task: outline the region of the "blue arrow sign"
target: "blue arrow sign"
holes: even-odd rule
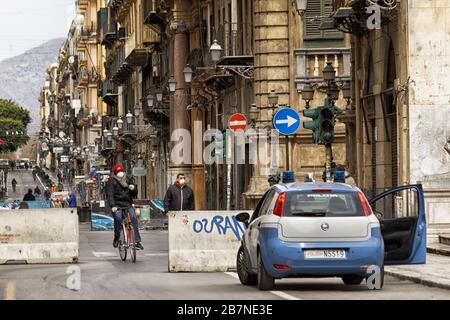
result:
[[[299,129],[300,125],[300,117],[298,113],[294,110],[290,108],[283,108],[278,110],[274,117],[273,122],[274,127],[280,134],[285,135],[290,135],[295,133]]]

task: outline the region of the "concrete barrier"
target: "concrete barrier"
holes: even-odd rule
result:
[[[77,262],[79,257],[79,237],[78,218],[76,210],[71,208],[63,209],[38,209],[4,210],[0,210],[0,264],[11,262],[36,263],[70,263]]]
[[[168,226],[169,238],[169,272],[222,272],[236,268],[236,256],[245,227],[242,223],[238,222],[235,217],[240,211],[185,211],[181,212],[169,212]]]

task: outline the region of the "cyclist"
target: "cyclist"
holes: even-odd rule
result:
[[[114,218],[114,237],[113,246],[118,248],[121,228],[121,223],[123,218],[121,209],[126,208],[129,210],[132,224],[134,228],[136,240],[136,248],[143,250],[144,249],[141,243],[141,238],[139,232],[138,224],[134,210],[132,206],[133,202],[133,198],[137,196],[137,191],[135,186],[129,177],[127,177],[124,171],[124,166],[121,164],[116,164],[113,168],[113,173],[107,184],[107,199],[112,210]]]

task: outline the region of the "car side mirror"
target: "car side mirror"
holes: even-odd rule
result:
[[[247,212],[242,212],[236,215],[236,220],[240,222],[244,223],[245,226],[248,227],[250,218],[250,214]]]

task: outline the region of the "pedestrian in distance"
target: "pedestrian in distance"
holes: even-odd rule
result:
[[[34,168],[32,171],[33,180],[36,181],[37,173],[36,175],[36,171]]]
[[[12,160],[10,165],[11,167],[11,171],[14,171],[15,166],[15,162],[13,161]]]
[[[44,195],[46,201],[48,201],[50,199],[51,195],[50,190],[47,188],[45,188]]]
[[[133,200],[137,195],[137,189],[130,177],[126,175],[123,164],[116,164],[113,168],[112,176],[110,178],[107,183],[106,190],[107,200],[112,211],[114,219],[114,234],[113,247],[118,248],[121,229],[121,224],[123,217],[123,211],[128,210],[134,230],[136,243],[136,247],[142,250],[144,249],[141,243],[141,237],[139,232],[138,223],[133,206]]]
[[[53,193],[57,192],[57,188],[55,184],[53,183],[51,187],[51,193]]]
[[[28,189],[28,193],[24,196],[23,201],[34,201],[36,200],[34,194],[33,196],[33,191],[32,189]]]
[[[37,199],[39,199],[41,195],[41,191],[39,187],[37,185],[36,188],[34,190],[34,194]]]
[[[58,172],[57,176],[59,184],[60,183],[62,182],[62,176],[60,172]]]
[[[176,182],[172,185],[170,185],[166,193],[164,200],[164,204],[165,212],[172,211],[195,210],[195,206],[194,195],[193,191],[190,186],[187,185],[185,175],[182,173],[178,173]]]
[[[57,190],[58,188],[58,192],[60,192],[64,191],[64,187],[62,183],[60,181],[58,184]]]
[[[77,206],[76,201],[76,197],[74,192],[72,191],[69,197],[69,207],[71,208],[75,208]]]
[[[15,178],[13,178],[11,182],[13,190],[13,192],[17,192],[16,191],[17,182]]]

